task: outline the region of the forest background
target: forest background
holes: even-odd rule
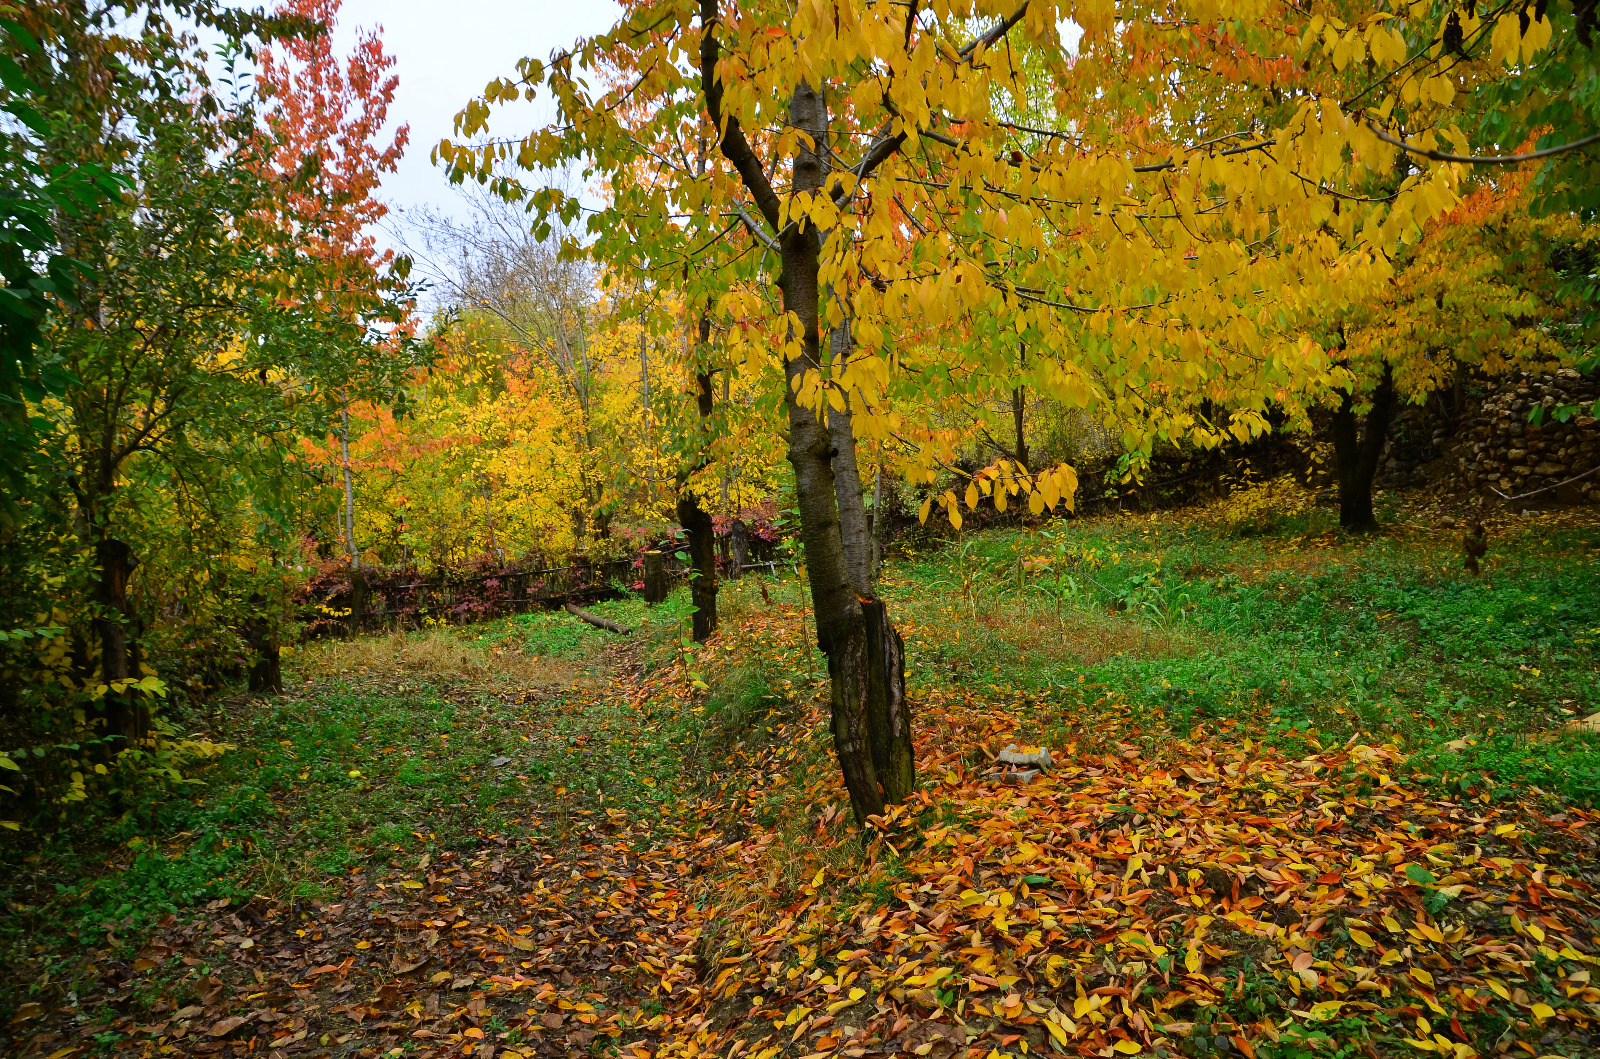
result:
[[[338,0],[294,0],[264,14],[199,3],[93,9],[70,1],[3,8],[5,109],[4,504],[0,511],[0,824],[20,837],[62,825],[88,801],[131,812],[223,747],[185,734],[184,718],[239,681],[272,691],[301,632],[407,580],[468,575],[489,595],[508,577],[559,567],[680,552],[691,583],[693,641],[716,629],[716,588],[753,534],[807,574],[815,636],[829,663],[836,749],[858,821],[877,816],[914,789],[902,640],[877,590],[886,535],[940,521],[1070,518],[1081,496],[1132,496],[1160,460],[1254,506],[1329,484],[1348,533],[1375,530],[1374,483],[1396,410],[1515,372],[1591,368],[1595,298],[1589,127],[1592,10],[1582,5],[1228,8],[859,5],[797,13],[676,3],[629,6],[614,31],[491,83],[432,154],[467,191],[461,211],[412,216],[402,253],[379,247],[380,183],[411,144],[388,120],[396,83],[379,33],[363,32],[348,56],[331,48]],[[495,107],[544,93],[559,112],[545,128],[498,133]],[[1295,481],[1251,482],[1242,470],[1269,447]],[[448,623],[450,608],[409,616]]]
[[[1372,485],[1396,407],[1459,391],[1464,379],[1588,365],[1592,250],[1580,135],[1583,97],[1561,88],[1587,60],[1587,17],[1463,8],[1274,17],[1241,60],[1238,13],[1201,12],[1175,29],[1146,12],[943,11],[908,20],[897,44],[875,7],[820,36],[806,19],[768,30],[806,40],[772,81],[740,79],[770,56],[754,8],[720,41],[713,9],[664,7],[652,31],[631,10],[613,33],[496,82],[457,119],[463,136],[483,135],[495,105],[548,90],[561,118],[524,138],[444,141],[433,152],[468,192],[463,209],[408,217],[405,256],[378,247],[379,185],[408,147],[409,127],[388,122],[397,81],[376,32],[333,54],[338,3],[302,1],[258,16],[203,4],[161,9],[36,5],[10,14],[8,320],[5,744],[29,760],[19,805],[70,804],[125,770],[175,775],[183,757],[211,753],[168,721],[245,672],[274,687],[278,652],[308,620],[400,606],[382,587],[449,572],[507,574],[678,549],[696,571],[697,641],[715,626],[716,540],[789,538],[812,574],[820,644],[860,619],[850,594],[870,601],[884,525],[935,509],[958,530],[965,510],[1070,512],[1085,467],[1094,496],[1143,479],[1151,460],[1235,450],[1270,433],[1296,439],[1301,480],[1328,469],[1348,529],[1373,528]],[[1436,143],[1489,143],[1496,163],[1538,141],[1562,148],[1522,167],[1448,162]],[[832,93],[807,132],[789,87],[815,82]],[[891,622],[884,643],[867,670],[895,668]],[[208,55],[184,26],[223,41]]]
[[[1600,784],[1586,714],[1596,687],[1592,528],[1516,534],[1517,501],[1597,498],[1594,398],[1595,385],[1595,6],[1578,3],[988,2],[628,2],[610,31],[496,74],[440,143],[414,145],[380,31],[336,49],[339,0],[285,0],[268,13],[197,0],[148,5],[0,1],[4,221],[0,228],[0,865],[11,867],[0,939],[22,967],[0,1039],[47,1059],[88,1051],[565,1054],[569,1047],[651,1056],[1134,1054],[1593,1054],[1600,1022],[1591,825]],[[1377,492],[1396,422],[1430,415],[1460,430],[1487,393],[1493,425],[1531,466],[1537,438],[1568,438],[1526,498],[1497,476],[1403,501]],[[463,193],[392,228],[383,180],[422,149]],[[1418,524],[1437,500],[1465,525]]]

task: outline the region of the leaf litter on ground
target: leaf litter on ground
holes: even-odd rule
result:
[[[682,784],[654,811],[560,808],[572,825],[560,839],[536,811],[466,847],[419,858],[414,867],[357,870],[336,880],[325,898],[220,902],[190,923],[169,916],[133,958],[100,963],[96,988],[67,1004],[25,1004],[9,1026],[22,1055],[55,1058],[107,1049],[127,1054],[558,1056],[601,1053],[648,1059],[817,1059],[887,1054],[993,1059],[1027,1055],[1310,1054],[1581,1055],[1600,1049],[1594,812],[1553,805],[1539,793],[1447,796],[1409,772],[1396,746],[1267,743],[1233,721],[1177,738],[1113,699],[1050,705],[1074,713],[1075,741],[1052,748],[1058,767],[1025,786],[1002,782],[990,764],[996,750],[1036,729],[1039,704],[949,687],[917,688],[919,792],[862,833],[850,824],[827,746],[824,687],[801,658],[799,608],[775,606],[726,618],[719,640],[693,658],[655,669],[620,663],[610,683],[583,690],[633,710],[636,736],[704,700],[693,683],[760,656],[789,674],[787,704],[766,714],[770,734],[735,742],[709,778]],[[130,998],[159,981],[174,995],[134,1012]]]

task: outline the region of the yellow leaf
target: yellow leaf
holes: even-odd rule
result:
[[[1055,1022],[1047,1019],[1044,1024],[1051,1035],[1059,1046],[1064,1047],[1067,1045],[1069,1038],[1064,1028],[1059,1025]]]
[[[1349,931],[1350,938],[1364,948],[1370,948],[1374,947],[1376,943],[1372,937],[1364,931],[1352,927]]]
[[[1115,1051],[1121,1054],[1130,1055],[1139,1054],[1142,1050],[1142,1046],[1128,1039],[1119,1039],[1114,1043],[1113,1047]]]
[[[1186,953],[1184,962],[1186,970],[1192,973],[1196,973],[1200,971],[1202,964],[1202,957],[1198,946],[1190,949]]]
[[[1532,1005],[1531,1010],[1532,1014],[1538,1019],[1542,1020],[1547,1019],[1555,1015],[1555,1010],[1550,1006],[1541,1002],[1537,1002]]]
[[[1518,827],[1513,823],[1509,823],[1498,826],[1493,830],[1496,837],[1515,833]]]
[[[1415,980],[1431,988],[1434,984],[1434,980],[1430,972],[1420,968],[1412,967],[1409,973]]]
[[[1310,1009],[1310,1016],[1315,1020],[1323,1020],[1333,1017],[1342,1007],[1343,1001],[1335,1000],[1329,1000],[1316,1003]]]
[[[399,885],[408,889],[419,889],[423,888],[424,884],[420,882],[412,880],[402,880]]]
[[[1512,13],[1501,17],[1497,22],[1491,38],[1490,59],[1491,63],[1505,62],[1509,66],[1513,66],[1517,63],[1520,41],[1518,14]]]
[[[859,987],[851,989],[848,998],[834,1003],[828,1006],[827,1010],[828,1014],[834,1014],[859,1002],[866,994],[865,989]]]

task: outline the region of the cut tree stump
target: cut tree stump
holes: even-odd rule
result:
[[[652,605],[661,603],[667,598],[668,586],[664,554],[658,550],[650,550],[644,554],[644,598],[647,603]]]
[[[569,602],[564,605],[565,610],[584,621],[599,628],[623,635],[630,635],[633,630],[609,619],[596,615]]]

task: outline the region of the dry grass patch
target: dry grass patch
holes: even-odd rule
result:
[[[294,659],[292,668],[301,679],[316,680],[334,676],[359,679],[384,677],[500,685],[508,682],[525,689],[540,689],[572,685],[580,675],[573,661],[529,656],[508,642],[485,644],[465,640],[456,630],[435,628],[416,632],[395,632],[346,640],[324,640],[307,647]]]
[[[1193,634],[1168,628],[1128,615],[1081,608],[1064,609],[1059,612],[1036,605],[1007,601],[991,606],[976,615],[976,622],[1021,653],[1064,664],[1094,665],[1121,654],[1152,658],[1176,657],[1194,652]]]

